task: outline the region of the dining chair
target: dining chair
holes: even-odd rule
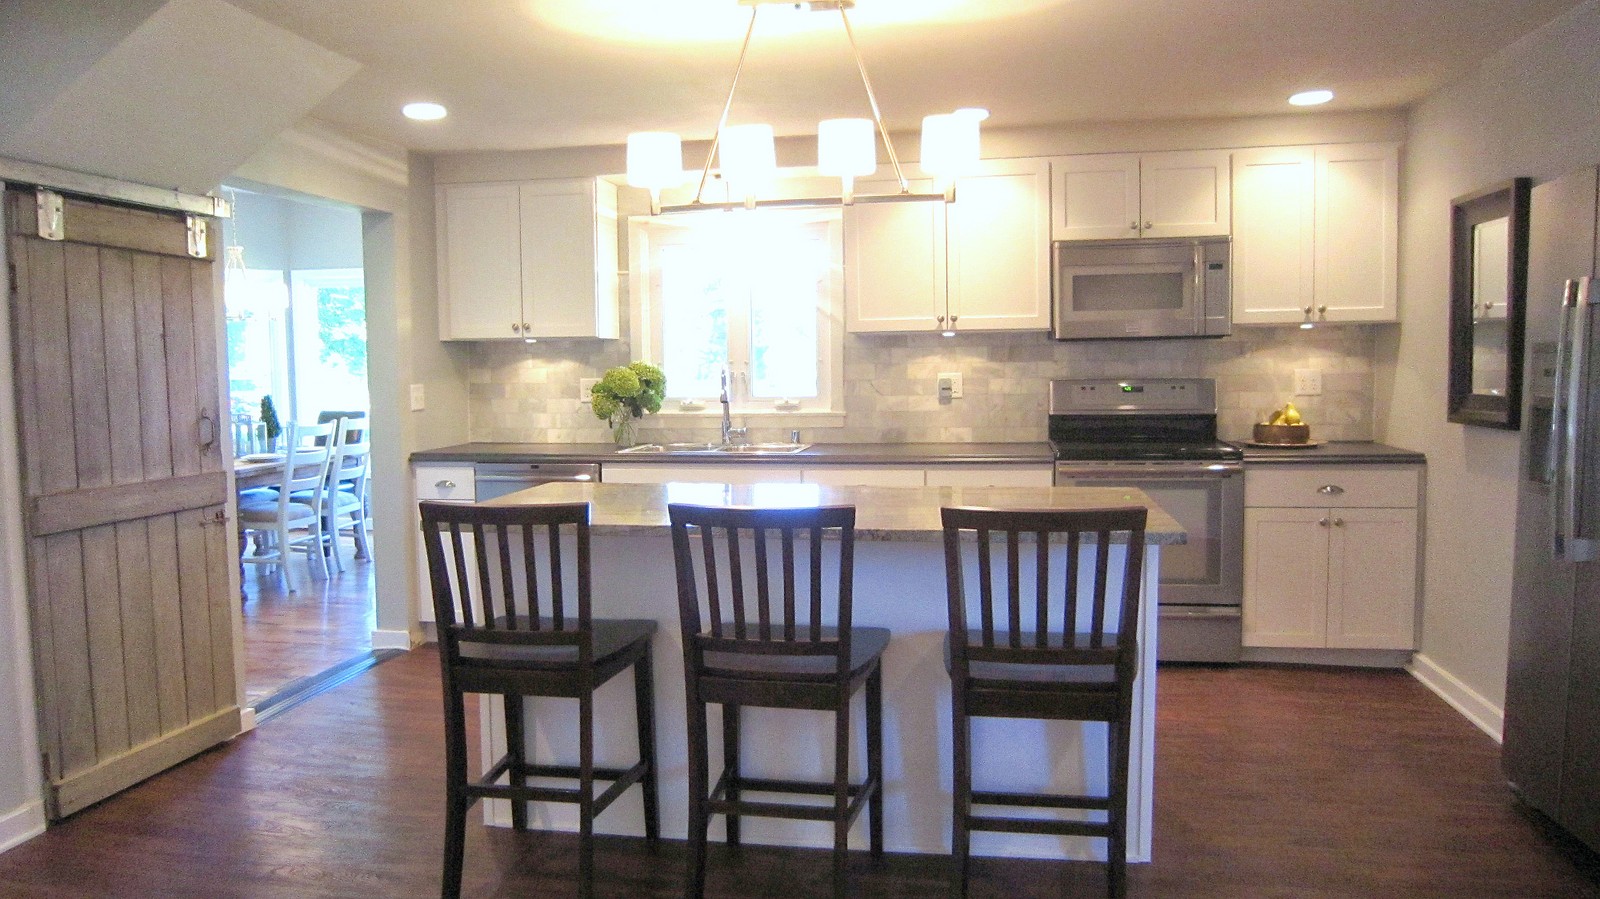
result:
[[[331,557],[337,570],[344,571],[339,538],[346,529],[350,531],[355,549],[355,558],[371,560],[367,495],[370,470],[370,443],[367,438],[366,421],[338,418],[336,424],[333,457],[325,480],[322,506],[325,532]]]
[[[1106,838],[1108,895],[1124,895],[1132,701],[1138,654],[1138,629],[1147,510],[1141,506],[1082,510],[1012,510],[962,507],[942,509],[949,617],[946,656],[952,691],[953,740],[952,895],[966,896],[972,830]],[[975,717],[1017,718],[1103,722],[1107,725],[1107,794],[1094,796],[975,789],[970,720]],[[973,806],[1104,812],[1104,820],[974,814]],[[969,574],[977,585],[974,623],[968,594]],[[1059,569],[1059,580],[1052,585],[1052,569]]]
[[[689,760],[688,897],[700,897],[704,890],[709,817],[725,815],[727,844],[740,845],[740,818],[745,815],[831,822],[833,827],[833,885],[835,896],[845,895],[848,830],[865,806],[870,806],[868,826],[871,855],[882,855],[882,655],[891,635],[886,628],[853,626],[854,506],[766,509],[669,504],[685,665]],[[833,772],[826,782],[747,776],[740,756],[741,709],[745,707],[831,711],[834,718]],[[866,774],[858,784],[849,780],[851,699],[865,687]],[[723,767],[712,784],[709,765],[708,705],[722,706]],[[748,800],[746,793],[815,794],[829,798],[827,805]]]
[[[319,568],[326,578],[328,571],[321,549],[323,542],[322,492],[332,453],[329,443],[334,433],[332,425],[302,425],[290,424],[283,468],[275,497],[251,500],[241,499],[238,515],[240,529],[258,536],[251,554],[240,559],[243,563],[277,566],[286,592],[297,592],[288,564],[292,551],[305,552],[312,574]]]
[[[594,875],[594,819],[635,783],[641,786],[646,838],[653,846],[659,839],[651,640],[657,628],[656,621],[592,617],[589,505],[584,503],[495,507],[426,501],[419,504],[439,642],[446,734],[446,817],[441,897],[460,896],[467,812],[483,798],[510,799],[513,829],[526,831],[531,801],[575,803],[579,811],[579,894],[592,896]],[[639,761],[624,769],[595,765],[594,692],[620,673],[633,670]],[[536,763],[529,749],[524,697],[571,698],[579,703],[578,764]],[[465,695],[470,693],[503,695],[506,753],[476,779],[468,775]],[[530,778],[576,780],[576,788],[535,785]],[[596,780],[611,783],[596,797]]]

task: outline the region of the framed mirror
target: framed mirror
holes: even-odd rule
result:
[[[1520,426],[1528,242],[1530,178],[1519,178],[1451,201],[1451,244],[1448,421],[1514,430]]]

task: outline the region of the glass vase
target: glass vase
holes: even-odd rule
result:
[[[613,440],[620,449],[630,447],[636,444],[636,434],[638,419],[628,414],[620,414],[613,417],[611,421]]]

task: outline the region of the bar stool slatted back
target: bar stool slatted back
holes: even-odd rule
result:
[[[711,815],[726,815],[727,843],[739,845],[741,815],[832,821],[834,828],[834,894],[844,895],[848,829],[865,805],[869,807],[868,830],[873,856],[882,853],[882,704],[881,655],[889,640],[888,629],[851,626],[855,511],[853,507],[770,509],[670,505],[669,509],[675,557],[687,687],[690,799],[688,896],[703,895],[707,833]],[[834,711],[834,776],[827,782],[745,776],[740,759],[740,708],[744,706]],[[850,701],[865,686],[867,772],[860,784],[849,781]],[[709,767],[707,706],[712,702],[722,705],[724,767],[712,785]],[[833,799],[830,805],[747,800],[744,792],[823,795]]]
[[[951,508],[942,509],[950,624],[946,662],[952,681],[953,746],[953,895],[966,896],[971,830],[1105,837],[1108,841],[1108,892],[1114,897],[1124,894],[1129,746],[1147,510],[1141,506],[1090,510],[1019,510]],[[1074,796],[974,790],[970,720],[973,716],[1107,722],[1108,795]],[[973,805],[1104,811],[1105,821],[974,815]],[[977,626],[969,619],[968,573],[976,566]],[[1061,566],[1060,579],[1052,591],[1052,564]]]
[[[440,648],[446,724],[447,814],[442,897],[460,896],[466,813],[479,798],[510,799],[514,829],[527,830],[529,801],[575,803],[579,808],[580,833],[579,876],[582,896],[593,894],[593,819],[635,782],[641,785],[647,839],[659,840],[655,753],[651,639],[657,627],[653,620],[592,618],[589,515],[587,503],[492,507],[423,501],[420,506]],[[597,688],[628,668],[633,669],[640,761],[625,769],[595,766],[593,695]],[[523,697],[567,697],[579,701],[578,764],[538,764],[527,752]],[[507,752],[478,779],[468,777],[464,694],[494,694],[503,696]],[[577,780],[577,788],[530,785],[529,777]],[[598,797],[593,789],[595,780],[611,782]]]

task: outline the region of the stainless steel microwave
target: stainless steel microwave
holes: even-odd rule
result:
[[[1078,241],[1055,242],[1052,246],[1053,302],[1053,336],[1058,340],[1136,338],[1216,337],[1231,333],[1230,264],[1231,240],[1225,237],[1082,242]]]

